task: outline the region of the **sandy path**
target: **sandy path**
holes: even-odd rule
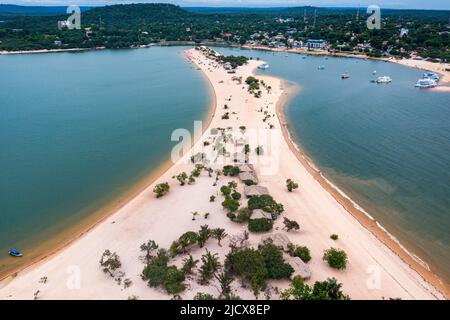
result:
[[[287,142],[283,139],[279,119],[275,116],[277,102],[283,93],[281,79],[257,76],[273,88],[270,94],[265,91],[259,100],[248,94],[244,84],[239,85],[230,78],[237,76],[245,78],[253,73],[259,62],[252,61],[232,75],[228,74],[221,68],[217,68],[198,51],[190,49],[187,54],[200,67],[214,86],[218,107],[208,128],[233,127],[237,136],[239,126],[246,125],[248,132],[252,129],[267,129],[269,122],[275,126],[269,131],[279,140],[274,140],[279,152],[269,153],[257,158],[256,168],[259,175],[260,184],[268,187],[272,196],[285,207],[284,216],[297,220],[302,230],[288,235],[293,243],[306,245],[310,248],[312,259],[309,263],[312,273],[310,284],[333,276],[343,283],[343,290],[354,299],[380,299],[389,297],[407,299],[432,299],[442,296],[396,255],[356,221],[313,177],[291,151]],[[169,299],[162,291],[150,288],[139,278],[144,265],[139,260],[139,245],[151,238],[162,247],[169,247],[172,241],[188,230],[197,231],[201,225],[207,224],[211,227],[224,227],[229,235],[241,233],[246,227],[230,221],[221,207],[220,186],[228,182],[229,178],[221,177],[217,186],[213,186],[214,179],[204,172],[194,185],[179,186],[171,177],[183,171],[189,172],[194,168],[188,161],[190,155],[186,155],[151,185],[126,205],[62,251],[0,283],[0,299],[32,299],[35,292],[40,289],[39,297],[43,299],[125,299],[133,295],[143,299]],[[122,259],[122,269],[134,283],[125,290],[100,270],[98,261],[105,248],[116,251]],[[328,267],[321,259],[323,250],[332,246],[344,249],[349,257],[349,265],[345,271],[336,271]],[[199,291],[217,293],[215,286],[201,287],[193,281],[188,281],[189,287],[183,294],[183,298],[191,298]],[[164,198],[156,199],[152,191],[154,184],[166,181],[170,183],[171,191]],[[223,241],[223,247],[219,247],[215,240],[209,240],[207,247],[210,251],[219,253],[222,259],[228,250],[228,238]],[[291,178],[300,183],[300,188],[291,193],[287,192],[285,185],[286,178]],[[251,293],[242,289],[235,280],[235,289],[242,298],[254,298]],[[224,104],[229,105],[230,120],[221,119]],[[273,173],[265,174],[267,163],[278,163]],[[211,136],[208,129],[195,147],[199,149],[204,141]],[[261,107],[273,116],[266,122],[262,121],[264,114],[258,111]],[[250,243],[255,245],[260,241],[261,235],[251,235]],[[282,288],[288,286],[288,281],[278,281],[271,284]],[[204,249],[193,249],[192,254],[197,257],[204,253]],[[282,223],[280,218],[275,224],[274,229],[282,229]],[[339,240],[334,241],[329,238],[332,233],[339,234]],[[192,221],[192,210],[200,213],[196,220]],[[216,202],[209,202],[209,195],[217,195]],[[38,281],[45,275],[49,280],[44,284]],[[266,151],[270,149],[268,143],[260,141]],[[201,215],[208,211],[210,215],[207,220]],[[181,257],[174,261],[180,265]],[[368,287],[367,282],[376,284]],[[243,188],[239,182],[239,190]]]

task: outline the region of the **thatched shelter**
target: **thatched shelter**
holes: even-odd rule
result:
[[[243,164],[239,166],[240,173],[241,172],[247,172],[252,173],[254,172],[254,168],[252,164]]]
[[[254,209],[252,213],[250,219],[252,220],[261,219],[265,219],[272,220],[272,216],[271,213],[268,213],[260,209]]]
[[[290,256],[286,258],[286,262],[291,265],[294,270],[294,271],[291,276],[291,280],[292,279],[296,276],[300,276],[303,280],[308,280],[311,276],[311,272],[309,266],[305,263],[298,257],[290,257]]]
[[[268,195],[269,193],[269,191],[267,187],[255,185],[250,185],[252,186],[244,186],[244,193],[247,198],[249,198],[255,196]]]
[[[244,182],[245,181],[252,181],[254,185],[258,183],[258,179],[257,178],[254,174],[254,173],[247,172],[243,172],[239,174],[239,176],[240,180]]]
[[[232,158],[234,162],[244,164],[248,162],[248,158],[246,154],[242,153],[239,153],[237,152],[233,154],[233,158]]]
[[[278,247],[281,250],[285,251],[288,249],[288,245],[292,243],[291,242],[290,240],[285,234],[281,233],[274,233],[274,234],[263,236],[262,239],[263,242],[267,240],[267,239],[271,239],[274,245]]]

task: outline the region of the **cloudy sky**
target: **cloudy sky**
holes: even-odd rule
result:
[[[160,0],[156,1],[148,0],[0,0],[0,3],[27,5],[66,5],[70,4],[75,5],[99,5],[123,3],[152,2],[167,2],[177,4],[183,6],[300,6],[304,5],[327,6],[367,6],[372,4],[376,4],[383,8],[403,8],[426,9],[445,9],[450,10],[450,0],[334,0],[245,0]]]

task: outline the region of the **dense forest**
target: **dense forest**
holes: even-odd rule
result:
[[[241,8],[183,8],[169,4],[129,4],[90,8],[81,14],[81,30],[58,29],[57,22],[68,18],[67,14],[50,14],[51,12],[27,14],[22,12],[16,15],[0,11],[0,49],[9,51],[66,48],[92,48],[96,47],[121,48],[171,41],[190,41],[198,43],[205,41],[236,44],[244,44],[258,34],[268,36],[284,35],[287,43],[288,39],[302,41],[309,39],[326,39],[331,47],[351,51],[359,44],[370,44],[370,50],[364,49],[367,54],[378,56],[385,52],[393,56],[408,56],[415,50],[419,56],[445,60],[450,60],[450,30],[449,25],[450,11],[412,10],[382,10],[382,28],[378,30],[369,30],[366,26],[366,16],[365,9],[347,8],[322,8],[306,7],[261,9]],[[408,30],[407,34],[399,35],[402,28]]]

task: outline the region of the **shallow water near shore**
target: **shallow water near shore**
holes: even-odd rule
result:
[[[50,249],[74,236],[77,230],[76,226],[86,227],[93,222],[93,214],[114,202],[169,160],[171,148],[177,142],[171,142],[171,132],[178,127],[193,131],[193,121],[204,119],[209,110],[211,99],[208,82],[182,55],[183,47],[154,47],[140,50],[107,50],[95,52],[0,56],[0,150],[0,275],[34,258]],[[6,252],[15,246],[25,253],[24,259],[11,259]]]
[[[291,134],[298,145],[329,180],[345,193],[400,241],[410,253],[416,255],[429,264],[434,272],[449,281],[450,273],[450,93],[415,89],[414,82],[422,75],[422,71],[386,62],[356,59],[313,56],[224,48],[219,48],[224,53],[259,58],[270,63],[270,69],[258,73],[277,76],[301,85],[301,92],[289,100],[285,110]],[[369,81],[383,75],[389,75],[394,81],[387,85],[378,85]],[[343,81],[339,76],[347,70],[351,78]],[[317,70],[322,64],[326,69]],[[376,70],[376,76],[371,73]]]

